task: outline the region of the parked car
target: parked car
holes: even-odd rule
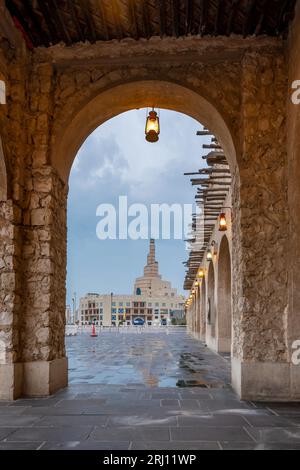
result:
[[[133,321],[133,325],[138,326],[143,326],[144,324],[145,323],[143,319],[139,318],[135,318]]]

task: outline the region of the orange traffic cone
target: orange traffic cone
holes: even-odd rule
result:
[[[92,332],[90,336],[93,337],[97,337],[98,335],[96,333],[95,326],[93,323],[92,328]]]

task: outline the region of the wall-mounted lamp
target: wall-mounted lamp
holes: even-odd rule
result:
[[[202,280],[205,276],[205,274],[203,268],[200,268],[197,275],[200,280]]]
[[[227,231],[227,225],[226,214],[224,213],[220,213],[219,218],[219,225],[218,230],[222,232],[223,231]]]
[[[213,255],[212,256],[212,251],[209,249],[207,252],[206,259],[208,262],[212,261]]]
[[[225,212],[221,212],[219,216],[218,225],[218,230],[222,232],[223,231],[227,231],[228,228],[226,216]],[[225,209],[229,209],[232,215],[232,207],[222,207],[221,211],[222,210]]]

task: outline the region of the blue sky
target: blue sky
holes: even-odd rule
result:
[[[204,139],[195,135],[202,126],[198,122],[185,115],[171,111],[160,110],[161,133],[159,142],[152,144],[146,142],[144,132],[146,116],[146,109],[129,111],[108,121],[95,130],[86,140],[79,151],[73,165],[69,180],[68,221],[67,303],[71,303],[74,291],[78,298],[88,292],[124,294],[132,293],[135,277],[142,275],[148,249],[149,240],[99,240],[96,236],[96,226],[100,219],[96,215],[96,207],[102,203],[109,203],[117,206],[119,195],[127,195],[129,205],[133,203],[143,203],[148,206],[152,203],[193,203],[196,190],[191,185],[188,177],[182,176],[185,171],[195,171],[204,166],[202,144]],[[183,294],[184,268],[182,264],[188,255],[184,241],[178,240],[156,240],[156,255],[163,278],[171,282]]]

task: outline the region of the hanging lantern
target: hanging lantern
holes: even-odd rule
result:
[[[209,249],[207,252],[206,258],[209,263],[212,259],[212,251]]]
[[[227,231],[227,224],[226,217],[225,213],[221,213],[219,216],[219,231]]]
[[[195,283],[195,287],[198,287],[199,286],[199,282],[197,280]]]
[[[146,136],[146,140],[151,143],[157,142],[159,139],[160,129],[159,118],[157,114],[154,110],[154,107],[153,110],[149,112],[149,116],[147,117],[146,124],[145,132]]]

